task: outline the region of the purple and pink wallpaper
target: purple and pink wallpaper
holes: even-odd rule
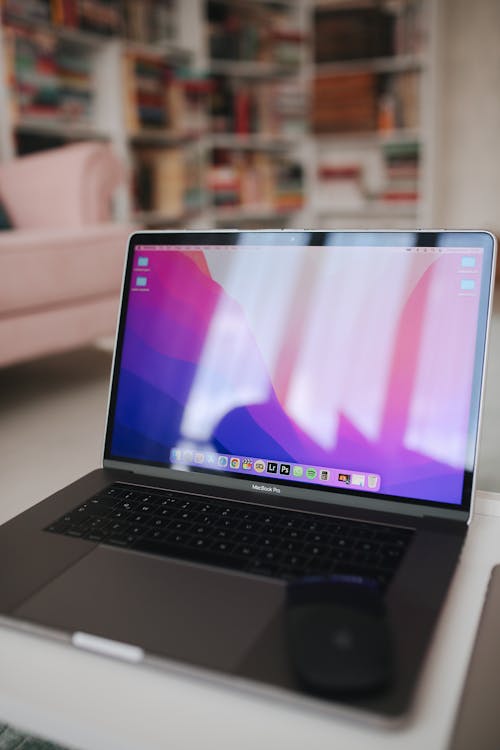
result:
[[[202,456],[248,456],[252,461],[279,462],[308,467],[330,467],[377,477],[377,493],[451,503],[461,502],[468,431],[482,259],[480,250],[407,251],[403,248],[251,248],[181,251],[166,247],[144,246],[135,250],[111,445],[111,457],[171,464],[172,451]]]

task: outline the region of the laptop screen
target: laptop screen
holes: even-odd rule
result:
[[[488,233],[396,233],[286,232],[144,233],[132,236],[124,289],[106,444],[105,458],[195,474],[232,477],[262,490],[283,485],[323,491],[326,500],[340,493],[466,507],[470,497],[475,456],[494,243]]]

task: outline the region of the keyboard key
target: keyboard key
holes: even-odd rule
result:
[[[235,554],[244,556],[248,558],[254,556],[256,552],[256,548],[245,544],[237,544],[234,549]]]
[[[305,556],[293,554],[285,554],[282,561],[284,565],[295,568],[304,569],[306,565],[307,559]]]
[[[304,553],[308,556],[313,558],[317,558],[324,557],[328,551],[326,547],[324,546],[312,544],[306,544],[304,548]]]
[[[147,525],[150,527],[157,530],[160,529],[165,529],[171,526],[172,522],[168,518],[156,517]]]
[[[218,552],[227,552],[235,545],[229,544],[231,543],[224,541],[223,541],[216,543],[214,546],[214,550]]]

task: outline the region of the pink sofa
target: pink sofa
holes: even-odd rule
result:
[[[0,232],[0,365],[5,365],[77,347],[114,333],[126,244],[132,227],[110,221],[111,198],[115,189],[125,178],[124,170],[108,145],[101,143],[79,143],[19,158],[0,165],[0,198],[15,229]]]

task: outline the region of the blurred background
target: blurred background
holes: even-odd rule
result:
[[[115,218],[152,226],[271,224],[303,226],[498,226],[500,91],[500,6],[492,0],[322,0],[2,0],[2,32],[0,42],[0,163],[12,157],[84,139],[110,142],[129,171],[129,183],[117,202]]]
[[[0,364],[0,389],[3,419],[0,447],[12,488],[5,517],[99,463],[113,335],[126,237],[131,228],[274,227],[361,228],[457,227],[500,230],[500,2],[494,0],[221,0],[0,0],[0,227]],[[495,311],[479,480],[479,488],[499,490],[500,359],[499,320]],[[21,467],[27,456],[38,464],[31,484]]]

